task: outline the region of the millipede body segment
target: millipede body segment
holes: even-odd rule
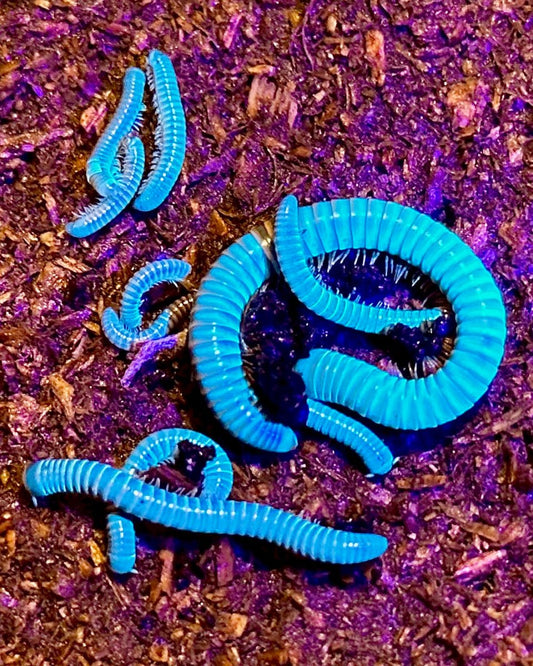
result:
[[[65,230],[69,235],[79,238],[84,238],[102,229],[119,215],[131,201],[140,184],[144,168],[144,147],[139,137],[131,136],[123,139],[119,149],[119,154],[124,153],[122,169],[112,189],[97,203],[86,208],[77,219],[65,225]]]
[[[212,267],[200,286],[191,318],[189,339],[197,374],[208,401],[227,430],[250,445],[270,451],[285,452],[297,447],[297,438],[293,431],[287,426],[267,420],[257,405],[257,398],[247,382],[242,361],[240,326],[245,307],[254,293],[268,277],[270,270],[269,261],[260,242],[252,232],[244,236],[227,249]]]
[[[229,496],[233,483],[233,471],[226,453],[220,446],[206,436],[188,429],[175,428],[161,430],[151,434],[139,443],[123,465],[123,471],[136,476],[162,463],[169,462],[178,455],[180,442],[186,440],[198,447],[213,447],[215,451],[215,458],[207,462],[204,468],[201,496],[224,500]],[[114,573],[125,574],[133,571],[136,557],[135,538],[135,528],[132,520],[121,513],[113,512],[108,515],[109,563]]]
[[[141,304],[148,291],[154,286],[166,282],[177,283],[182,281],[190,272],[190,265],[186,262],[176,259],[162,259],[148,264],[135,273],[125,286],[119,315],[111,308],[106,308],[102,315],[102,330],[111,343],[124,350],[128,350],[136,343],[140,343],[161,338],[168,334],[175,323],[177,318],[178,310],[180,315],[185,307],[179,308],[177,304],[172,304],[160,313],[154,321],[145,329],[139,329],[142,319]]]

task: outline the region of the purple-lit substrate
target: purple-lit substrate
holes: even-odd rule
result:
[[[377,664],[511,663],[526,659],[533,643],[529,598],[532,472],[530,338],[533,296],[530,181],[523,176],[532,156],[530,143],[531,17],[520,3],[468,4],[455,0],[424,5],[320,0],[300,6],[283,2],[268,5],[188,3],[67,3],[42,1],[5,7],[0,35],[5,50],[0,79],[0,115],[4,120],[0,168],[3,258],[0,262],[0,389],[5,407],[0,423],[1,588],[10,598],[2,615],[3,656],[32,663],[57,660],[118,665],[135,663],[216,663],[239,658],[241,662]],[[256,551],[245,542],[153,534],[138,558],[139,575],[119,588],[108,580],[97,551],[105,552],[103,517],[91,503],[36,514],[20,493],[19,476],[29,459],[70,454],[121,463],[146,433],[196,418],[198,426],[210,422],[190,384],[187,354],[171,351],[127,388],[119,384],[131,358],[107,345],[99,330],[99,306],[115,303],[132,272],[164,251],[169,256],[189,256],[198,279],[226,246],[260,221],[255,215],[276,205],[288,190],[307,202],[357,195],[398,201],[428,213],[458,233],[494,275],[504,295],[509,325],[506,357],[488,395],[455,434],[427,452],[405,456],[387,478],[377,482],[365,479],[350,460],[316,440],[307,440],[293,457],[275,462],[228,442],[228,450],[241,471],[236,477],[235,497],[306,509],[308,517],[386,527],[391,545],[381,563],[350,572],[333,572]],[[72,246],[57,232],[92,195],[82,173],[97,136],[120,98],[121,74],[154,46],[173,54],[190,132],[181,184],[158,214],[143,220],[128,213],[90,248]],[[368,48],[369,28],[382,32],[385,58]],[[372,69],[385,75],[382,87],[372,77]]]

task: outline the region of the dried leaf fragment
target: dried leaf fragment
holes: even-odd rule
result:
[[[216,209],[212,211],[209,222],[209,230],[212,230],[217,236],[221,237],[226,235],[228,230],[226,223]]]
[[[335,33],[338,21],[337,22],[337,17],[333,14],[329,14],[326,20],[326,30],[329,34],[333,35]]]
[[[8,426],[16,440],[21,436],[28,435],[34,432],[51,407],[40,405],[33,396],[22,393],[18,393],[13,395],[7,404]]]
[[[276,69],[273,65],[267,64],[259,64],[247,67],[248,73],[256,75],[265,75],[270,76],[276,73]]]
[[[228,638],[239,638],[245,631],[248,621],[248,616],[240,613],[220,613],[217,624],[218,629]]]
[[[80,119],[80,124],[88,134],[95,130],[99,132],[103,125],[107,109],[107,105],[104,100],[98,107],[90,106],[82,112]]]
[[[426,488],[433,488],[439,486],[445,485],[447,478],[445,475],[429,474],[425,474],[418,477],[398,479],[397,486],[399,489],[418,490]]]
[[[463,581],[469,581],[479,577],[488,575],[492,569],[496,566],[498,562],[504,560],[507,556],[505,550],[499,550],[497,551],[485,553],[469,560],[455,572],[454,577],[459,578]]]
[[[261,103],[268,104],[274,99],[276,92],[276,84],[269,82],[265,76],[257,75],[253,78],[249,93],[247,108],[248,114],[251,118],[255,118],[258,114]]]
[[[232,16],[224,33],[222,41],[226,49],[230,49],[233,44],[243,17],[243,14],[236,14]]]
[[[374,29],[367,32],[365,36],[365,53],[368,61],[371,67],[371,78],[374,83],[380,87],[385,83],[385,67],[386,65],[384,43],[384,35],[380,30]]]
[[[5,536],[6,542],[8,558],[15,554],[16,548],[16,532],[13,528],[6,531],[6,538]]]
[[[149,653],[150,659],[157,663],[168,663],[169,657],[168,646],[164,644],[153,643],[150,648]]]
[[[461,129],[462,136],[470,136],[476,132],[483,110],[489,100],[487,87],[476,78],[470,77],[453,85],[449,91],[446,100],[447,105],[451,108],[453,115],[453,123],[456,128]]]
[[[68,420],[71,421],[74,415],[74,410],[72,402],[74,391],[73,386],[68,382],[58,373],[53,373],[48,378],[48,382],[54,394],[58,399]]]
[[[90,553],[91,559],[95,566],[99,566],[104,563],[106,559],[100,548],[96,542],[92,539],[88,542]]]

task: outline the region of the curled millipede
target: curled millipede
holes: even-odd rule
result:
[[[169,258],[154,261],[144,266],[135,273],[125,286],[121,302],[120,318],[125,328],[136,329],[141,325],[143,317],[141,307],[143,300],[150,289],[159,284],[167,282],[180,283],[190,272],[191,266],[185,261]],[[171,313],[169,320],[173,318],[173,313]]]
[[[443,229],[426,216],[399,204],[372,199],[346,199],[322,202],[300,209],[293,195],[284,198],[278,210],[275,229],[275,246],[280,268],[292,291],[310,310],[330,321],[352,328],[370,333],[379,333],[388,325],[400,323],[410,326],[417,326],[440,315],[440,309],[424,310],[403,310],[371,306],[342,297],[330,290],[316,279],[309,263],[310,258],[338,250],[353,249],[380,250],[396,255],[400,249],[395,234],[411,223],[415,231],[422,221],[426,224],[420,231],[417,244],[414,231],[410,246],[402,249],[401,258],[415,265],[412,254],[408,251],[414,244],[419,252],[427,227],[427,221]]]
[[[255,231],[244,236],[229,247],[215,263],[200,285],[197,301],[192,313],[189,340],[197,373],[206,397],[217,417],[230,433],[250,445],[268,451],[285,452],[297,447],[297,436],[291,428],[282,424],[269,421],[257,406],[258,400],[248,383],[242,357],[240,326],[244,310],[253,295],[270,276],[271,264],[265,252],[265,243]],[[370,436],[366,427],[330,408],[318,410],[307,405],[306,425],[325,434],[335,434],[336,438],[358,452],[372,472],[383,473],[392,466],[392,456],[380,439]]]
[[[111,343],[122,349],[129,350],[133,344],[162,338],[170,332],[175,324],[178,313],[182,313],[186,307],[186,302],[182,305],[171,305],[160,313],[150,326],[143,330],[139,329],[142,321],[141,305],[145,295],[153,286],[166,282],[180,282],[190,273],[190,265],[186,262],[176,259],[162,259],[148,264],[135,273],[133,277],[129,280],[124,290],[119,316],[112,308],[106,308],[103,313],[101,322],[104,333]]]
[[[217,260],[201,283],[191,317],[189,340],[197,373],[208,401],[219,419],[229,432],[238,438],[255,447],[279,452],[288,451],[296,447],[297,439],[293,431],[285,425],[268,421],[256,405],[257,399],[247,382],[242,360],[240,332],[241,321],[245,307],[254,293],[269,276],[270,264],[260,240],[250,232],[231,245]]]
[[[276,218],[275,250],[283,275],[298,298],[316,314],[341,324],[352,323],[359,331],[387,334],[394,326],[419,327],[423,330],[443,317],[448,309],[405,310],[366,305],[336,294],[318,281],[309,264],[313,257],[354,248],[387,253],[413,265],[429,277],[449,301],[457,327],[457,337],[452,351],[446,343],[438,360],[444,364],[430,376],[412,379],[397,378],[361,360],[325,349],[312,350],[309,358],[299,360],[295,369],[300,372],[310,399],[343,405],[374,421],[390,427],[415,430],[444,424],[468,410],[486,391],[502,357],[505,334],[505,316],[500,293],[482,263],[457,236],[427,216],[406,207],[377,200],[337,200],[299,209],[295,197],[286,197]],[[201,283],[192,317],[190,342],[197,373],[209,403],[224,426],[237,437],[251,445],[265,450],[286,451],[295,446],[295,436],[291,429],[266,419],[257,406],[258,400],[248,384],[243,367],[240,328],[245,305],[270,275],[270,263],[257,236],[249,233],[225,251]],[[386,456],[378,462],[371,448],[377,443],[362,425],[337,413],[318,409],[317,403],[308,403],[307,425],[347,443],[359,452],[372,471],[388,471],[393,457],[380,442],[375,450]]]
[[[161,430],[151,434],[139,443],[123,465],[122,470],[136,477],[152,468],[176,457],[180,442],[186,440],[198,447],[212,447],[215,452],[214,457],[206,462],[203,471],[203,480],[201,496],[223,499],[227,499],[233,484],[233,471],[229,460],[224,450],[208,437],[191,430],[174,428]],[[135,546],[135,532],[132,520],[120,513],[113,512],[108,515],[109,560],[111,569],[116,573],[123,574],[133,571],[136,557]]]
[[[332,293],[315,279],[306,260],[311,254],[362,247],[392,254],[420,269],[438,286],[451,304],[457,327],[455,345],[444,365],[430,376],[414,379],[395,377],[361,360],[326,349],[313,349],[308,359],[300,359],[296,367],[303,377],[308,395],[312,398],[345,406],[380,424],[395,428],[416,430],[438,426],[454,419],[468,410],[482,397],[495,375],[503,354],[506,330],[504,309],[500,293],[493,279],[482,263],[459,237],[426,215],[398,204],[376,200],[354,199],[325,202],[299,210],[295,197],[289,195],[281,204],[276,220],[276,246],[282,272],[296,295],[317,314],[370,333],[383,332],[392,324],[416,325],[419,316],[434,320],[441,310],[411,311],[406,318],[404,311],[379,308],[356,310],[362,306]]]
[[[117,313],[110,307],[105,309],[102,315],[101,322],[102,330],[110,342],[115,346],[124,350],[130,350],[133,345],[145,342],[151,340],[156,340],[166,336],[169,329],[170,313],[168,309],[163,311],[146,329],[132,329],[125,327]]]

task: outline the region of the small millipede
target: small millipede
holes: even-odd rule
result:
[[[381,535],[352,533],[323,526],[288,512],[267,505],[207,497],[192,497],[170,492],[142,481],[130,473],[96,461],[69,459],[48,459],[31,464],[24,472],[24,484],[34,499],[64,492],[83,493],[111,503],[114,508],[138,520],[147,520],[168,527],[185,531],[255,537],[274,543],[316,560],[336,564],[354,564],[381,556],[387,547],[387,539]],[[120,514],[112,522],[112,547],[131,545],[131,534],[120,530]],[[126,558],[126,565],[132,562]]]
[[[159,314],[155,320],[146,329],[131,329],[124,326],[117,313],[112,308],[108,307],[104,311],[102,315],[101,322],[102,329],[107,338],[114,346],[127,351],[135,344],[141,343],[162,338],[168,334],[171,313],[168,308]]]
[[[136,329],[141,325],[143,317],[141,307],[144,297],[150,289],[159,284],[166,282],[177,283],[182,281],[190,272],[191,267],[187,262],[173,258],[154,261],[144,266],[135,273],[125,286],[121,302],[120,317],[125,328]]]
[[[120,170],[117,161],[118,148],[122,140],[134,130],[140,122],[140,117],[144,109],[143,98],[146,77],[141,69],[129,67],[124,75],[123,90],[119,105],[109,124],[99,139],[86,165],[86,176],[88,181],[101,196],[110,196],[117,185],[120,174]]]
[[[150,326],[143,330],[139,328],[142,321],[141,303],[148,290],[154,286],[166,282],[180,282],[190,273],[190,265],[186,262],[176,259],[162,259],[151,263],[138,270],[127,284],[124,291],[121,303],[120,316],[111,308],[107,308],[103,311],[101,322],[103,332],[112,344],[122,349],[129,350],[133,344],[161,338],[167,335],[173,328],[178,320],[183,314],[189,299],[179,304],[172,304],[160,313]]]
[[[144,148],[140,138],[134,136],[123,139],[120,145],[119,154],[124,153],[124,159],[123,168],[111,192],[97,203],[86,208],[77,219],[65,225],[66,232],[72,236],[82,238],[90,235],[102,229],[122,212],[132,199],[141,182],[144,166]]]
[[[372,474],[384,474],[391,469],[393,462],[393,457],[390,451],[379,437],[374,434],[370,429],[346,415],[318,401],[308,398],[307,403],[309,413],[306,423],[307,427],[327,436],[332,439],[344,444],[353,450],[359,455]]]
[[[224,450],[208,437],[191,430],[174,428],[162,430],[152,433],[140,442],[125,462],[122,469],[135,477],[153,467],[176,458],[179,442],[186,440],[199,447],[214,447],[215,457],[207,462],[204,468],[201,496],[210,497],[223,500],[229,496],[233,483],[233,472],[231,464]],[[125,574],[134,570],[136,556],[134,524],[129,518],[119,513],[113,512],[108,515],[108,533],[109,545],[108,556],[111,569],[116,573]]]
[[[167,197],[178,178],[184,161],[186,142],[186,123],[177,80],[172,62],[167,55],[154,49],[148,56],[147,71],[149,86],[153,90],[155,107],[158,123],[155,135],[156,147],[149,172],[132,204],[135,209],[141,211],[150,211],[160,206]]]

